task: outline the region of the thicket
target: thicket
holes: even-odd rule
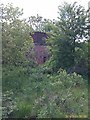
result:
[[[30,117],[39,118],[63,118],[72,116],[75,117],[87,117],[88,115],[88,65],[89,67],[88,53],[89,39],[88,41],[89,34],[89,30],[88,19],[89,15],[88,10],[86,12],[83,7],[79,6],[75,3],[71,5],[65,3],[64,6],[59,7],[59,17],[58,21],[54,20],[50,20],[44,19],[39,15],[35,16],[31,16],[28,20],[26,19],[21,19],[20,16],[23,15],[23,10],[20,10],[17,6],[15,9],[11,3],[6,6],[1,5],[0,8],[2,12],[2,46],[2,71],[3,103],[3,118],[11,118],[9,117],[18,118],[32,118]],[[42,65],[38,65],[35,60],[34,47],[33,39],[29,36],[29,32],[33,32],[38,31],[46,32],[49,36],[47,42],[47,46],[49,50],[50,57],[48,61],[47,61]]]

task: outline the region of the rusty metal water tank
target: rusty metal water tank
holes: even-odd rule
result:
[[[34,43],[34,48],[36,60],[38,64],[43,64],[48,58],[48,50],[46,44],[46,40],[48,37],[48,35],[44,32],[33,32],[35,33],[30,33],[31,37],[32,36]]]

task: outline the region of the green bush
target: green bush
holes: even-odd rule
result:
[[[14,67],[14,70],[11,71],[11,73],[10,75],[8,70],[7,75],[6,77],[5,75],[5,84],[3,84],[5,89],[14,91],[14,97],[15,95],[16,101],[16,107],[13,112],[15,113],[13,114],[15,118],[20,117],[20,118],[24,117],[31,118],[29,117],[48,118],[55,118],[66,117],[67,114],[68,116],[72,115],[76,116],[83,115],[81,116],[86,115],[87,117],[88,111],[88,98],[87,81],[82,78],[82,76],[78,75],[75,73],[71,74],[67,74],[67,72],[66,71],[61,69],[56,73],[52,75],[50,74],[44,73],[45,68],[44,70],[43,66],[39,66],[36,68],[32,68],[29,72],[29,74],[25,74],[27,70],[27,69],[21,67],[17,68]],[[16,95],[15,93],[19,92]]]

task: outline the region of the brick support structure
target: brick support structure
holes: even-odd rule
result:
[[[35,48],[35,54],[36,60],[38,64],[43,64],[48,58],[48,51],[46,46],[40,45],[36,45]]]

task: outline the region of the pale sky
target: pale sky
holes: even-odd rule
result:
[[[0,0],[1,3],[5,4],[9,3],[13,3],[13,6],[21,8],[25,9],[24,10],[24,18],[27,18],[31,16],[36,16],[38,14],[44,18],[51,19],[57,19],[58,15],[59,17],[58,12],[58,6],[63,4],[64,1],[68,3],[72,3],[76,1],[77,3],[83,6],[87,9],[88,8],[88,4],[89,0]]]

